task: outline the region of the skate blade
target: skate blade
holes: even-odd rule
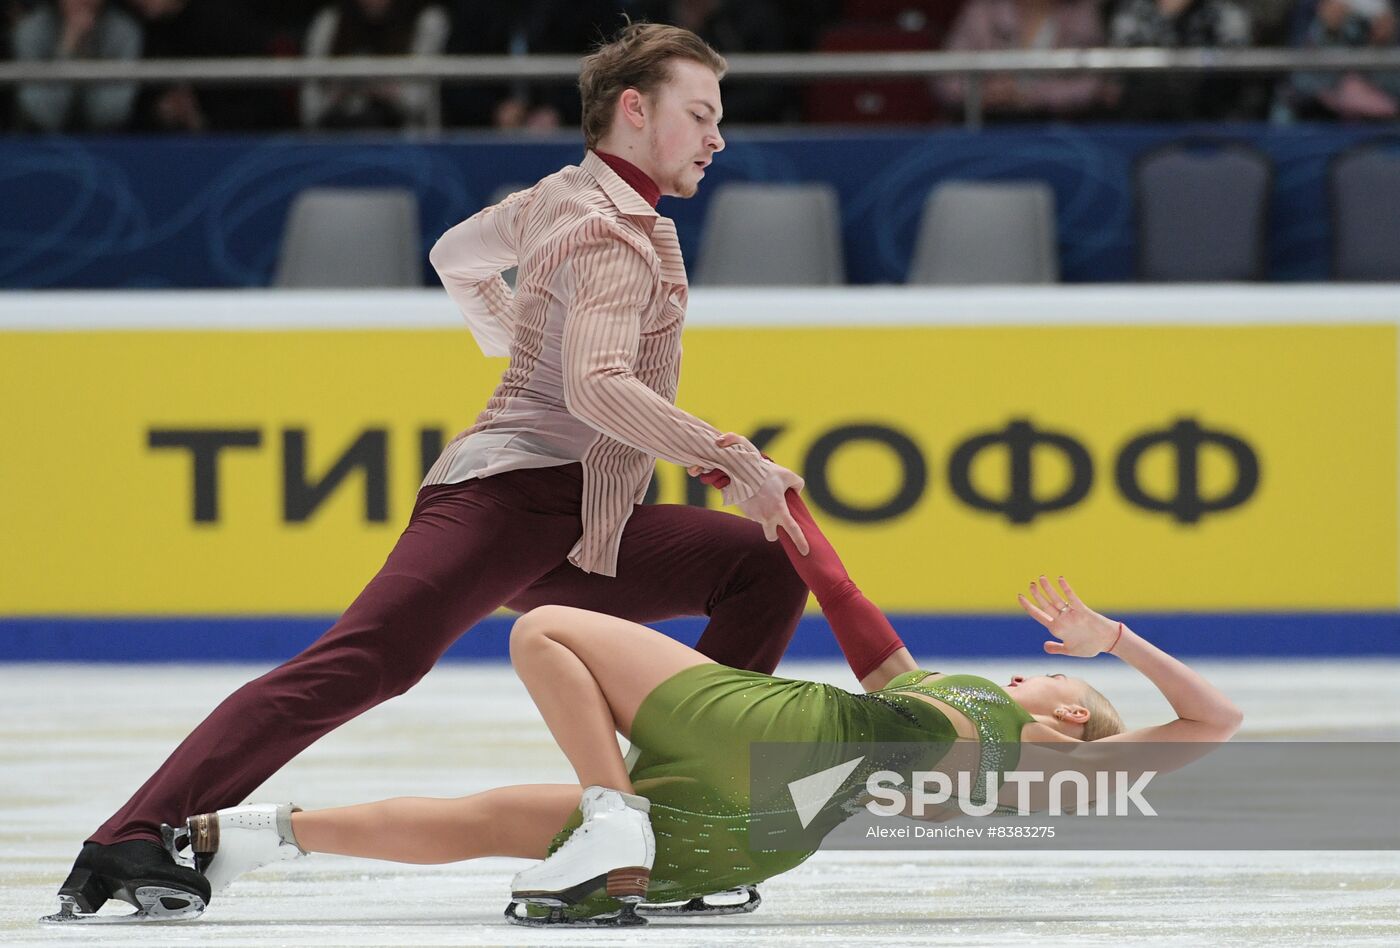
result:
[[[160,923],[195,919],[202,915],[206,907],[205,902],[198,896],[180,889],[149,885],[137,887],[133,895],[138,910],[124,914],[102,914],[82,912],[73,896],[58,896],[59,910],[55,915],[40,917],[39,923],[49,925],[74,925]]]
[[[191,844],[190,834],[187,827],[176,828],[167,823],[160,826],[163,845],[177,865],[198,871],[194,854]]]
[[[697,917],[714,917],[747,914],[756,910],[763,901],[755,886],[744,886],[737,890],[714,894],[733,898],[742,895],[744,901],[728,901],[716,902],[708,901],[712,896],[703,896],[682,902],[660,903],[641,903],[636,906],[637,915],[648,917],[676,917],[680,916]]]
[[[530,927],[585,927],[614,928],[643,926],[648,924],[647,920],[638,916],[633,903],[624,903],[620,911],[604,915],[585,917],[571,916],[567,914],[568,905],[557,898],[531,897],[526,899],[512,900],[507,906],[504,912],[505,919],[512,924]],[[530,905],[549,908],[549,915],[532,917],[527,914],[522,915],[516,910],[523,909],[527,912]]]

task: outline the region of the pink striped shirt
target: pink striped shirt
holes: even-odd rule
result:
[[[633,505],[641,501],[658,457],[677,464],[722,469],[732,476],[725,503],[747,500],[763,482],[768,464],[750,446],[715,447],[718,430],[675,406],[688,284],[673,222],[661,216],[591,150],[579,166],[569,166],[453,227],[432,248],[430,259],[485,355],[510,357],[501,381],[474,425],[447,445],[423,484],[452,483],[511,470],[583,463],[582,535],[568,559],[585,571],[615,576],[619,542]],[[513,293],[500,272],[518,264],[517,287]]]

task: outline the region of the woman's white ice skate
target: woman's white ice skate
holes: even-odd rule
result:
[[[514,923],[532,925],[573,924],[596,925],[644,925],[634,908],[645,897],[655,856],[655,843],[649,817],[649,803],[645,798],[597,786],[584,789],[580,806],[583,822],[558,849],[543,862],[518,874],[512,882],[512,903],[506,908],[506,918]],[[603,893],[622,904],[621,910],[603,915],[579,916],[567,910]],[[530,913],[528,906],[543,906],[549,911]],[[519,907],[527,907],[524,915],[516,914]]]
[[[205,876],[211,887],[211,896],[220,894],[238,876],[274,862],[292,860],[306,854],[296,845],[291,826],[291,814],[300,809],[290,804],[241,805],[190,817],[182,828],[161,827],[167,847],[176,861],[193,867]]]

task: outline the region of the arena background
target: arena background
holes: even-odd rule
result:
[[[892,613],[912,645],[949,654],[1015,654],[1030,631],[1010,601],[1024,574],[1062,572],[1135,621],[1169,614],[1165,641],[1190,655],[1400,654],[1396,441],[1396,288],[1328,283],[1335,230],[1326,176],[1339,155],[1389,139],[1364,126],[1159,125],[770,133],[736,128],[695,200],[666,202],[693,269],[708,201],[725,182],[830,182],[838,193],[849,287],[823,290],[694,288],[680,403],[723,428],[765,435],[770,451],[815,482],[814,505],[861,584]],[[526,183],[579,157],[573,133],[532,140],[476,133],[423,141],[267,136],[0,139],[0,287],[6,455],[0,463],[0,504],[7,530],[0,581],[0,658],[14,660],[279,659],[317,637],[373,573],[403,523],[426,457],[471,420],[502,368],[479,354],[442,291],[268,291],[291,201],[307,187],[405,187],[417,197],[423,246],[503,188]],[[1164,287],[1132,282],[1137,249],[1133,164],[1152,149],[1177,141],[1250,144],[1272,161],[1265,285]],[[941,182],[1032,180],[1053,188],[1062,285],[997,290],[902,288],[925,196]],[[504,657],[504,615],[457,643],[450,657]],[[652,500],[715,503],[663,462]],[[838,655],[816,616],[793,641],[796,656]],[[1030,478],[1012,484],[1012,453],[1028,451]],[[1130,442],[1146,438],[1127,476],[1117,469]],[[679,619],[668,630],[693,640],[701,623]],[[896,373],[877,363],[892,347],[901,353]],[[213,465],[197,478],[196,453]]]
[[[336,78],[330,58],[299,57],[283,49],[192,51],[195,60],[0,62],[0,477],[0,938],[6,944],[527,944],[1392,945],[1400,942],[1400,876],[1391,821],[1366,846],[1322,851],[828,851],[763,885],[764,908],[750,917],[657,924],[632,933],[507,929],[500,915],[518,859],[423,867],[323,856],[249,873],[193,927],[109,926],[85,932],[38,926],[85,835],[116,809],[223,697],[321,635],[379,566],[402,527],[426,463],[478,411],[504,365],[482,356],[425,260],[432,240],[508,187],[526,185],[582,156],[576,130],[462,130],[441,114],[404,132],[297,129],[295,81]],[[838,197],[846,286],[692,289],[679,404],[719,426],[746,434],[808,479],[807,499],[855,576],[927,667],[1006,678],[1053,671],[1088,675],[1134,727],[1171,719],[1172,709],[1147,679],[1106,655],[1084,663],[1042,655],[1043,631],[1015,608],[1014,595],[1038,572],[1067,574],[1088,602],[1188,660],[1244,710],[1238,742],[1287,742],[1306,769],[1305,742],[1368,741],[1378,768],[1400,783],[1400,458],[1400,282],[1333,282],[1338,230],[1330,178],[1340,158],[1362,149],[1396,153],[1395,120],[1331,122],[1287,108],[1291,75],[1400,69],[1400,49],[1301,47],[1314,1],[1247,3],[1278,15],[1248,48],[937,52],[955,0],[779,2],[808,36],[802,52],[763,73],[764,54],[736,53],[725,95],[754,88],[746,69],[798,86],[849,53],[816,50],[816,28],[862,10],[921,37],[914,70],[870,59],[869,88],[926,91],[936,75],[1229,75],[1237,67],[1277,89],[1240,122],[1202,114],[1143,122],[1102,110],[1054,123],[957,114],[955,105],[913,122],[725,124],[727,143],[693,201],[664,200],[694,275],[714,194],[725,183],[830,183]],[[458,796],[508,784],[576,779],[504,658],[510,616],[502,612],[465,636],[417,687],[327,735],[268,780],[250,799],[332,807],[399,795]],[[1134,178],[1144,155],[1175,144],[1255,148],[1270,164],[1263,272],[1256,283],[1158,285],[1137,280],[1140,220]],[[1058,284],[973,287],[905,287],[925,199],[939,183],[1041,181],[1054,192]],[[407,188],[418,205],[422,285],[404,289],[274,289],[291,204],[308,187]],[[20,126],[9,89],[43,79],[115,84],[250,83],[283,105],[282,125],[37,134]],[[454,47],[441,56],[356,59],[363,78],[497,84],[572,80],[576,55],[476,57]],[[779,674],[855,687],[824,620],[809,611]],[[674,466],[659,464],[651,501],[717,504]],[[309,18],[315,5],[247,1],[247,17]],[[463,3],[466,35],[488,14],[526,5]],[[0,4],[0,33],[40,0]],[[693,641],[701,620],[675,620],[665,630]],[[1400,207],[1400,185],[1374,204]]]

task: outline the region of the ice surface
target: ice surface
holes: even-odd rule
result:
[[[264,669],[247,666],[0,665],[0,943],[22,945],[348,945],[611,944],[664,945],[755,944],[1098,945],[1400,945],[1400,853],[999,852],[822,852],[796,871],[763,884],[764,905],[750,917],[657,922],[631,931],[541,931],[510,926],[501,919],[511,875],[526,862],[501,858],[432,868],[320,856],[244,877],[197,922],[161,925],[40,927],[35,919],[54,910],[53,896],[84,836],[129,795],[193,725],[226,694]],[[319,807],[404,795],[456,796],[510,783],[568,781],[571,774],[508,665],[441,666],[408,694],[365,715],[315,745],[252,797]],[[1199,663],[1246,711],[1245,739],[1333,739],[1361,725],[1372,738],[1400,739],[1400,660]],[[1134,726],[1167,717],[1163,700],[1130,670],[1110,662],[1089,674]],[[1004,681],[1012,674],[1072,670],[1067,660],[1036,659],[1029,663],[960,661],[957,668]],[[786,674],[854,685],[842,666],[793,663],[781,669]]]

